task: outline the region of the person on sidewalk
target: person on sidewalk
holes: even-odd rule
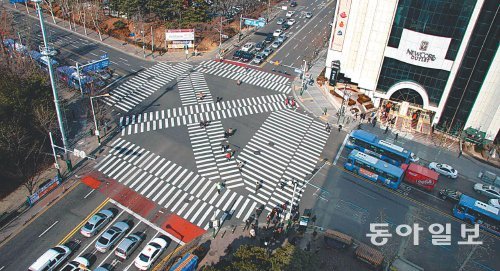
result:
[[[395,139],[393,140],[397,141],[398,139],[399,133],[396,133],[395,135]]]
[[[326,106],[323,110],[323,115],[327,115],[328,108],[327,110]]]
[[[338,131],[339,133],[342,129],[342,125],[339,125],[338,127]]]
[[[389,126],[386,126],[384,133],[385,134],[387,134],[389,129]]]

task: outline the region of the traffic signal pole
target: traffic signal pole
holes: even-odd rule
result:
[[[72,166],[71,161],[69,155],[67,151],[68,145],[66,134],[64,127],[64,124],[60,107],[58,95],[55,82],[53,69],[51,61],[51,52],[49,52],[49,48],[46,35],[41,4],[42,0],[30,0],[35,3],[39,18],[42,35],[43,40],[44,44],[44,47],[41,53],[47,57],[47,64],[49,71],[49,75],[53,94],[56,111],[59,127],[61,134],[63,144],[65,151],[65,160],[67,164],[68,171],[72,172]]]

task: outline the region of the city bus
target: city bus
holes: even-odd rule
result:
[[[377,158],[357,150],[352,150],[348,157],[348,161],[344,163],[344,168],[348,170],[356,173],[361,176],[365,177],[372,181],[376,182],[380,182],[386,186],[392,189],[397,189],[399,186],[402,180],[404,172],[403,169],[388,163]]]
[[[500,237],[500,211],[499,209],[470,197],[466,195],[461,195],[459,202],[454,206],[453,211],[453,215],[457,218],[471,223],[472,224],[479,224],[480,228],[484,230],[492,233]]]
[[[371,133],[362,130],[355,130],[350,133],[347,143],[346,141],[346,147],[350,149],[356,149],[363,152],[400,167],[403,164],[408,164],[416,161],[416,156],[410,151],[392,143],[380,139],[375,135]]]

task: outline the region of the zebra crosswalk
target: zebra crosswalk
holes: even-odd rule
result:
[[[95,167],[98,171],[130,188],[170,211],[203,228],[208,229],[210,220],[225,211],[231,212],[237,219],[246,220],[256,208],[259,203],[229,189],[224,189],[218,194],[215,182],[188,170],[170,161],[131,142],[119,138],[111,143],[111,151]]]
[[[291,82],[289,78],[284,76],[262,71],[255,69],[247,68],[227,63],[210,60],[201,62],[199,66],[195,68],[198,71],[235,80],[240,80],[244,83],[273,90],[279,92],[287,94],[291,92]]]
[[[239,155],[238,159],[245,163],[242,172],[245,189],[252,193],[248,196],[261,204],[267,204],[266,209],[282,204],[287,201],[291,201],[295,189],[296,197],[292,200],[297,202],[305,186],[301,185],[296,189],[292,184],[294,180],[304,180],[308,174],[311,174],[328,139],[328,134],[321,123],[308,116],[292,110],[280,110],[271,114],[262,125]],[[262,182],[262,186],[258,187],[258,182]]]
[[[213,103],[213,98],[210,92],[205,79],[203,73],[195,71],[178,82],[178,87],[182,105],[185,106],[189,105],[200,104]]]
[[[110,92],[110,96],[103,99],[106,104],[116,107],[126,112],[130,111],[141,102],[177,77],[185,73],[193,67],[191,65],[184,63],[179,63],[173,66],[165,63],[159,63],[140,73],[122,85]]]
[[[290,107],[284,103],[286,95],[282,94],[277,94],[265,96],[226,101],[215,103],[199,104],[158,111],[123,117],[120,118],[120,125],[122,129],[122,136],[146,132],[159,129],[163,129],[191,124],[198,124],[201,120],[210,121],[214,121],[229,118],[238,117],[255,114],[281,110]]]
[[[208,178],[210,180],[223,180],[229,190],[244,185],[240,172],[234,159],[227,160],[225,156],[225,152],[222,148],[222,143],[226,140],[224,137],[224,130],[221,121],[212,121],[209,126],[202,128],[197,124],[188,124],[188,131],[194,154],[197,170],[201,176]],[[232,151],[231,146],[227,151]]]

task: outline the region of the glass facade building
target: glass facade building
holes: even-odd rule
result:
[[[463,130],[476,99],[480,91],[485,78],[497,51],[499,45],[500,31],[500,21],[498,15],[500,5],[498,1],[494,0],[486,0],[481,9],[480,14],[473,30],[473,34],[465,52],[464,57],[452,86],[443,111],[438,127],[446,132],[456,134]]]
[[[475,5],[476,0],[399,0],[388,42],[388,46],[398,48],[402,34],[404,28],[425,34],[452,38],[446,55],[446,59],[454,61],[463,38],[472,13]],[[377,91],[387,92],[391,86],[399,82],[406,81],[411,81],[419,84],[424,87],[429,97],[430,104],[434,106],[438,106],[450,74],[449,71],[428,68],[417,66],[403,62],[393,58],[385,57],[383,63],[377,84]]]

